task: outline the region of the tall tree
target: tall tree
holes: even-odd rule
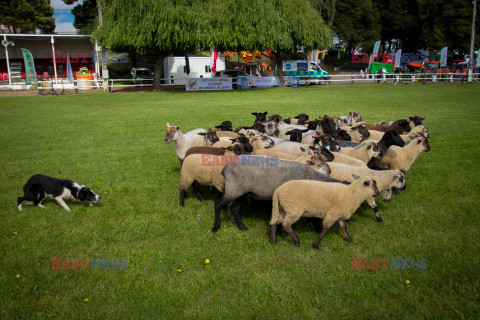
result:
[[[97,22],[98,10],[96,0],[84,0],[83,3],[76,6],[70,11],[74,16],[74,21],[73,25],[78,31],[79,29],[80,34],[91,34],[95,30],[97,26]]]
[[[96,29],[98,20],[98,9],[97,5],[99,0],[84,0],[83,3],[79,4],[72,8],[71,12],[74,16],[74,21],[73,26],[82,34],[90,34]],[[63,0],[64,4],[71,5],[77,2],[79,0]]]
[[[422,31],[422,23],[420,15],[420,7],[419,0],[373,0],[373,2],[380,15],[380,29],[381,39],[384,46],[388,41],[391,49],[393,44],[395,44],[395,49],[400,49],[414,51],[421,48],[422,43],[421,39]]]
[[[454,49],[462,55],[469,52],[470,41],[472,22],[473,6],[471,1],[455,0],[448,1],[432,0],[421,0],[421,13],[423,21],[423,37],[427,42],[429,50],[437,50],[445,46]],[[477,14],[476,25],[476,33],[478,34],[480,30],[480,18]],[[480,44],[480,37],[476,37],[475,48],[478,48]],[[454,50],[449,50],[450,54]]]
[[[259,0],[251,1],[225,0],[223,1],[211,1],[216,4],[210,7],[209,32],[205,33],[207,37],[206,46],[237,50],[242,49],[258,49],[271,48],[275,56],[276,66],[282,87],[284,83],[282,72],[282,61],[284,56],[300,49],[305,50],[317,48],[325,48],[330,44],[331,32],[326,26],[320,15],[308,0]]]
[[[55,20],[53,17],[54,10],[50,5],[50,0],[0,0],[0,20],[4,25],[13,26],[14,30],[19,27],[20,32],[26,32],[38,29],[43,33],[52,33],[55,29]]]
[[[317,11],[313,8],[308,0],[160,0],[140,0],[133,3],[129,0],[109,0],[104,2],[104,22],[102,27],[93,34],[95,38],[112,49],[128,46],[132,46],[138,50],[143,49],[152,50],[156,55],[154,87],[159,88],[162,75],[163,58],[171,54],[182,54],[204,48],[235,49],[233,50],[273,48],[281,71],[282,53],[295,51],[301,47],[307,48],[323,47],[327,45],[329,33]]]
[[[334,32],[346,43],[346,50],[349,54],[356,46],[361,46],[365,49],[373,47],[374,42],[380,38],[380,29],[378,12],[373,5],[372,0],[336,0],[336,12],[333,27]]]
[[[335,4],[336,0],[310,0],[310,1],[312,5],[317,11],[321,13],[323,19],[326,25],[331,28],[333,24],[335,13]]]

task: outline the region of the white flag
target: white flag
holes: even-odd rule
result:
[[[371,56],[370,55],[369,66],[369,70],[370,68],[371,63],[373,63],[374,59],[377,57],[381,41],[380,40],[375,43],[373,52]]]
[[[448,47],[443,47],[441,51],[440,63],[440,67],[442,68],[447,66],[447,57]]]

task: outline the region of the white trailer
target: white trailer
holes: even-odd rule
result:
[[[189,57],[190,73],[187,75],[185,71],[185,66],[186,64],[185,57],[168,57],[164,59],[164,76],[167,84],[182,85],[186,85],[186,78],[210,78],[214,75],[211,71],[210,65],[211,57],[194,57]],[[218,57],[216,64],[217,71],[225,70],[225,57]]]

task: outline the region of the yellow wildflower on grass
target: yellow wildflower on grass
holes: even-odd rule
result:
[[[408,280],[405,281],[406,284],[410,284],[410,281]]]
[[[183,271],[180,269],[178,269],[177,272],[180,273]]]
[[[207,258],[205,261],[205,264],[209,264],[210,262],[209,258],[208,260]]]
[[[88,300],[90,299],[86,298],[82,301],[87,302],[88,302]]]
[[[20,278],[20,274],[17,274],[16,277],[18,280]]]

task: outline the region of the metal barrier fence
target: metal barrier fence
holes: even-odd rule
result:
[[[335,85],[337,84],[350,85],[390,83],[464,83],[468,82],[468,75],[463,73],[401,73],[397,74],[346,74],[330,75],[328,79],[320,79],[324,85]],[[67,90],[73,90],[75,94],[81,90],[86,93],[87,90],[98,89],[102,89],[107,92],[110,92],[117,88],[122,88],[135,87],[139,88],[144,87],[153,87],[153,81],[149,80],[137,80],[134,82],[130,79],[113,79],[77,80],[69,81],[65,79],[59,79],[59,83],[54,83],[51,81],[39,81],[38,94],[42,95],[57,94],[63,93]],[[480,73],[474,73],[472,76],[472,82],[480,82]],[[168,83],[162,83],[161,86],[168,87],[180,87],[184,85],[176,85]],[[302,83],[309,79],[305,77],[295,77]],[[188,78],[175,78],[177,83]],[[160,79],[163,81],[172,79]],[[60,89],[62,93],[57,93]]]

